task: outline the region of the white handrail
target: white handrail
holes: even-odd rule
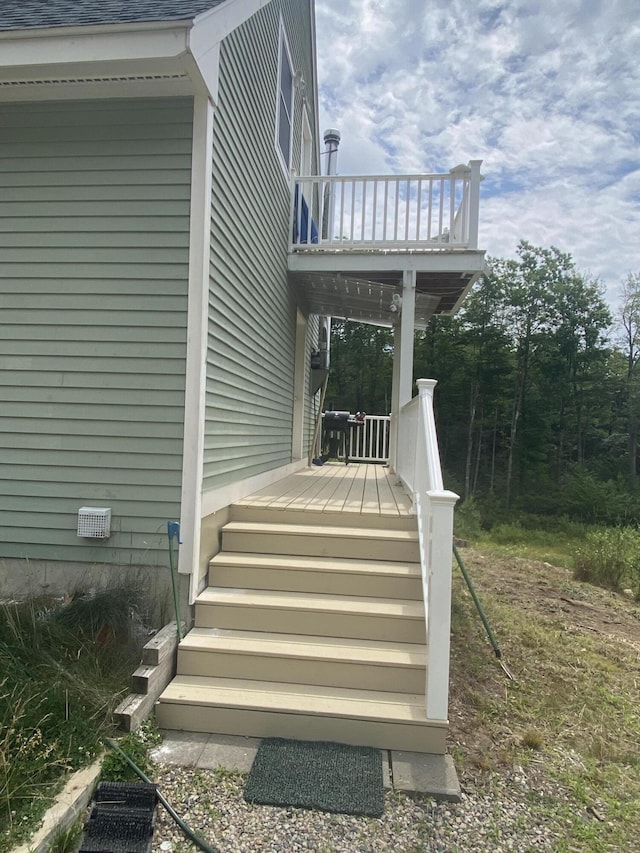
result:
[[[428,719],[446,721],[448,717],[448,697],[453,521],[453,512],[458,495],[444,489],[440,462],[433,404],[435,380],[421,379],[417,381],[419,394],[401,410],[398,427],[398,453],[396,471],[413,497],[418,524],[421,570],[427,641],[427,667],[425,683],[425,710]]]
[[[480,160],[456,167],[447,174],[346,176],[302,176],[293,178],[292,195],[292,222],[290,251],[348,248],[370,248],[374,247],[437,250],[445,248],[477,248]]]

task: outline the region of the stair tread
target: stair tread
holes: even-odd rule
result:
[[[222,565],[227,566],[245,566],[250,563],[252,567],[261,568],[284,568],[302,571],[345,572],[368,574],[380,574],[407,577],[420,577],[420,564],[410,562],[380,561],[352,558],[327,558],[302,555],[268,554],[255,554],[248,552],[233,552],[221,551],[210,560],[210,566]]]
[[[424,669],[426,665],[426,647],[419,644],[337,638],[331,637],[211,628],[194,628],[181,641],[180,648],[185,650],[220,651],[255,654],[267,657],[275,655],[297,658],[312,658],[329,661],[387,664],[397,666],[416,666]]]
[[[271,522],[252,522],[232,521],[223,526],[223,531],[252,533],[279,534],[309,536],[340,537],[352,539],[388,539],[404,542],[417,542],[418,538],[417,531],[380,528],[371,528],[302,524],[291,524]]]
[[[245,708],[282,713],[320,715],[338,717],[348,717],[366,720],[390,721],[408,724],[427,724],[423,695],[300,684],[220,678],[205,676],[182,676],[175,678],[160,697],[161,703],[172,703],[190,705]]]
[[[221,605],[256,606],[289,609],[337,612],[376,616],[403,616],[409,618],[424,618],[424,607],[422,602],[414,600],[326,594],[318,593],[246,589],[209,586],[196,598],[196,604],[209,605]]]

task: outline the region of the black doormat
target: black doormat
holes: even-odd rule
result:
[[[384,793],[381,751],[375,748],[354,746],[328,742],[311,742],[273,738],[262,741],[251,769],[244,791],[244,798],[247,802],[270,805],[299,807],[337,813],[380,817],[384,810]]]

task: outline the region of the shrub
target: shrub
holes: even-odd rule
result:
[[[469,498],[457,506],[454,515],[454,530],[456,535],[464,539],[477,540],[481,533],[481,514],[479,508],[473,498]]]
[[[126,690],[129,677],[139,660],[139,651],[145,632],[140,615],[142,598],[140,591],[130,586],[121,586],[76,594],[70,599],[37,598],[21,602],[0,602],[0,851],[10,849],[28,835],[67,773],[88,764],[101,750],[100,735],[111,730],[111,712]]]
[[[627,581],[633,584],[640,576],[640,533],[632,527],[619,527],[593,531],[587,534],[585,545],[575,551],[574,574],[577,579],[615,590],[619,590]]]

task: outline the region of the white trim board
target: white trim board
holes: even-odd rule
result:
[[[179,553],[179,572],[195,576],[199,558],[202,480],[204,448],[204,424],[206,377],[206,357],[209,287],[210,216],[212,178],[211,157],[213,130],[213,106],[206,97],[194,98],[191,189],[189,270],[184,425],[183,462],[181,500],[181,534],[184,542]]]

